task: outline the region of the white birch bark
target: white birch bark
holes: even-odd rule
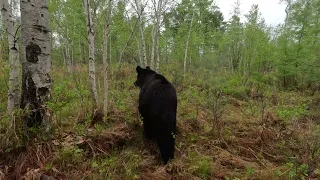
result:
[[[135,3],[137,7],[138,18],[139,24],[139,31],[141,39],[142,51],[142,58],[144,63],[144,67],[148,66],[147,65],[147,62],[146,47],[144,32],[144,29],[142,19],[143,15],[143,11],[141,7],[141,0],[135,0]]]
[[[141,50],[142,49],[141,46],[141,41],[139,41],[139,39],[135,36],[134,35],[137,45],[139,60],[139,64],[140,66],[144,66],[144,63]],[[131,31],[134,32],[135,30],[135,28],[132,23],[129,23],[131,28]],[[130,18],[127,12],[126,11],[126,15],[129,19]]]
[[[22,73],[23,71],[22,85],[21,108],[30,110],[30,114],[26,117],[28,127],[43,124],[49,131],[51,116],[50,111],[46,108],[45,103],[50,97],[50,93],[52,84],[52,80],[49,74],[51,71],[50,42],[49,14],[48,9],[48,1],[46,0],[41,1],[37,0],[20,0],[21,20],[22,42],[21,55],[22,53]]]
[[[67,69],[68,73],[71,73],[72,69],[70,54],[70,50],[68,42],[66,44],[66,64],[67,62],[66,66],[67,64]]]
[[[156,72],[159,72],[160,70],[160,37],[159,26],[156,31],[156,51],[155,49],[156,53],[156,59],[157,57],[156,62]]]
[[[84,8],[86,16],[87,29],[89,44],[89,80],[91,88],[91,92],[94,104],[94,108],[97,108],[98,104],[99,104],[98,99],[97,89],[96,86],[95,69],[94,50],[94,31],[92,17],[90,9],[90,0],[84,0]]]
[[[156,55],[156,72],[159,72],[160,70],[160,13],[158,10],[157,16],[156,31],[155,30],[156,34],[156,51],[155,49]],[[159,4],[161,4],[161,0],[159,0]]]
[[[160,70],[160,36],[160,20],[163,7],[164,4],[168,2],[166,0],[163,4],[163,0],[160,0],[157,2],[154,0],[153,1],[155,11],[155,15],[156,19],[155,25],[154,29],[155,27],[153,38],[154,38],[153,43],[155,50],[154,48],[154,52],[156,56],[156,72],[159,72]]]
[[[154,69],[155,65],[155,54],[156,38],[156,21],[153,25],[152,32],[152,39],[151,54],[150,65],[151,69]]]
[[[19,87],[20,65],[18,55],[19,57],[18,48],[18,44],[16,40],[16,31],[14,25],[14,21],[12,17],[11,10],[10,11],[8,0],[1,0],[0,4],[1,12],[6,30],[8,39],[9,49],[9,68],[10,66],[9,75],[8,87],[9,86],[8,92],[7,113],[11,115],[15,108],[19,107]]]
[[[66,38],[65,42],[66,50],[66,58],[67,66],[67,70],[69,74],[72,72],[72,63],[70,49],[69,37],[68,28],[66,31]]]
[[[71,63],[70,61],[71,68],[70,66],[71,70],[71,72],[73,68],[75,63],[74,62],[74,44],[72,40],[71,45],[71,51],[70,55],[71,59],[70,57]]]
[[[192,62],[192,52],[190,50],[189,55],[189,71],[190,73],[192,66],[191,68]]]
[[[144,64],[142,55],[141,50],[140,43],[137,37],[134,39],[136,39],[138,51],[139,61],[140,66],[144,66],[142,65]]]
[[[62,49],[61,52],[62,52],[63,60],[63,65],[66,66],[68,65],[66,63],[65,50]]]
[[[108,0],[108,8],[106,20],[105,30],[103,48],[103,60],[104,78],[104,100],[103,111],[105,116],[107,116],[108,108],[108,72],[107,74],[108,66],[107,58],[108,56],[108,43],[110,31],[111,14],[112,6],[112,0]]]
[[[78,45],[79,61],[80,65],[82,61],[82,57],[81,44],[81,40],[79,40]]]
[[[186,44],[185,50],[184,63],[184,76],[186,72],[187,57],[189,44],[189,43],[191,35],[191,32],[193,24],[194,14],[195,14],[193,10],[192,19],[191,17],[191,22],[188,33]]]
[[[109,45],[110,43],[109,48],[109,62],[111,65],[112,59],[112,43],[111,34],[111,30],[110,28],[109,37]]]

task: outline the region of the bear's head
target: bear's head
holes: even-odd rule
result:
[[[137,66],[136,69],[137,75],[137,79],[134,83],[134,85],[139,87],[141,88],[149,79],[150,78],[155,74],[156,74],[156,72],[152,70],[151,70],[149,66],[148,65],[145,69],[140,67],[141,66]]]

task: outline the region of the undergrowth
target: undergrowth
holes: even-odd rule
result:
[[[320,127],[319,114],[317,108],[320,108],[320,94],[311,95],[301,92],[279,90],[268,84],[268,79],[244,79],[239,75],[220,72],[204,71],[191,72],[183,78],[181,70],[174,66],[165,66],[162,72],[175,86],[178,96],[178,112],[177,116],[178,128],[175,159],[167,165],[162,165],[160,160],[157,146],[151,142],[147,142],[143,137],[141,122],[138,112],[138,106],[137,102],[139,91],[133,84],[136,77],[134,65],[123,64],[120,69],[118,65],[109,66],[109,112],[105,118],[93,126],[94,131],[87,131],[93,117],[92,101],[88,87],[87,66],[77,66],[73,69],[73,73],[69,74],[60,67],[54,67],[52,74],[54,81],[51,100],[46,104],[54,113],[51,132],[44,133],[42,129],[35,129],[34,137],[26,132],[23,126],[23,111],[17,110],[13,119],[5,114],[7,90],[5,83],[7,71],[5,66],[2,62],[0,74],[0,177],[5,179],[36,178],[42,176],[51,176],[57,179],[193,179],[302,179],[320,178]],[[102,68],[97,68],[97,84],[100,97],[103,91],[103,85]]]

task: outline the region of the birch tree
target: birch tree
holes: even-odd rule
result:
[[[20,69],[19,64],[20,65],[18,57],[19,55],[18,51],[17,34],[17,30],[19,29],[15,29],[15,22],[13,18],[12,19],[11,9],[10,11],[8,0],[1,0],[1,12],[5,26],[6,31],[7,33],[9,48],[9,64],[10,68],[9,75],[8,87],[9,85],[8,95],[8,99],[7,110],[8,114],[12,114],[13,110],[19,106],[19,74],[20,76],[19,67]]]
[[[158,3],[158,5],[155,13],[156,15],[156,24],[155,28],[156,28],[155,32],[156,44],[156,59],[157,57],[156,62],[156,72],[159,72],[160,68],[160,14],[162,11],[162,6],[163,0],[159,0]]]
[[[86,16],[87,31],[88,35],[89,45],[89,79],[91,88],[91,92],[93,99],[95,109],[98,105],[98,97],[96,85],[95,70],[94,50],[94,30],[91,12],[90,4],[90,0],[84,0],[84,8]]]
[[[70,52],[70,46],[68,42],[66,42],[65,49],[65,58],[66,62],[65,62],[66,64],[68,73],[71,73],[72,71],[72,62]]]
[[[141,40],[142,52],[142,58],[144,63],[144,67],[146,67],[148,62],[147,63],[146,46],[144,32],[144,25],[142,19],[143,15],[143,11],[144,7],[142,7],[142,5],[141,0],[135,0],[137,15],[138,15],[139,29],[140,36]]]
[[[155,65],[155,54],[156,38],[156,23],[154,22],[152,30],[152,41],[151,52],[150,65],[151,69],[154,69]]]
[[[153,0],[154,11],[155,19],[153,28],[152,39],[152,54],[151,61],[152,66],[154,66],[154,62],[156,59],[156,72],[159,72],[160,68],[160,51],[161,53],[160,46],[160,34],[161,18],[162,18],[161,16],[165,10],[165,7],[168,3],[169,5],[169,0],[159,0],[157,1]]]
[[[186,43],[185,51],[184,60],[184,76],[186,72],[187,57],[188,53],[188,51],[189,43],[191,35],[192,25],[193,25],[194,13],[195,15],[194,10],[192,15],[191,22],[189,29],[188,34],[188,35]]]
[[[104,104],[103,109],[105,116],[107,115],[108,101],[108,73],[107,75],[108,64],[107,60],[108,54],[108,43],[110,32],[111,13],[112,7],[112,0],[108,0],[108,5],[106,21],[104,38],[103,49],[103,54],[104,78]]]
[[[30,113],[27,118],[27,124],[29,127],[42,124],[48,129],[51,116],[50,113],[46,107],[45,102],[49,98],[52,84],[52,80],[50,76],[51,67],[50,48],[50,33],[49,22],[48,1],[28,0],[20,0],[21,18],[22,44],[21,52],[22,56],[22,85],[21,108],[29,110]]]
[[[234,4],[233,11],[231,19],[230,17],[229,23],[227,26],[227,30],[225,33],[224,38],[226,39],[227,43],[226,42],[227,46],[226,49],[227,49],[226,53],[228,58],[228,63],[232,73],[239,70],[242,67],[238,67],[240,66],[242,62],[243,48],[243,34],[244,32],[243,25],[240,21],[240,2],[239,0]]]
[[[72,62],[70,50],[70,46],[72,47],[72,44],[71,46],[69,42],[68,31],[67,29],[66,33],[67,31],[66,40],[65,46],[66,56],[66,61],[67,65],[66,63],[68,73],[71,73],[73,68],[72,67]]]

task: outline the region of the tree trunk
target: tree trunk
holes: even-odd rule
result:
[[[19,67],[20,65],[18,57],[19,56],[16,37],[16,31],[14,27],[14,23],[15,23],[12,17],[11,11],[9,8],[9,4],[7,0],[1,0],[1,13],[3,18],[7,33],[9,48],[9,64],[10,68],[9,75],[8,87],[9,85],[8,96],[8,101],[7,110],[8,114],[12,114],[13,110],[19,106],[19,74],[20,76]]]
[[[160,70],[160,35],[159,24],[157,23],[156,38],[156,51],[155,49],[156,53],[156,59],[157,57],[156,62],[156,72],[159,72]]]
[[[98,99],[98,97],[96,85],[95,70],[94,51],[94,30],[93,26],[92,17],[90,10],[90,0],[84,0],[84,8],[86,16],[87,29],[89,44],[89,79],[91,88],[91,92],[94,104],[94,108],[97,108],[98,104],[99,104]]]
[[[72,63],[70,50],[69,35],[68,29],[66,29],[66,42],[65,40],[66,44],[66,58],[67,66],[67,70],[69,74],[72,72]]]
[[[71,63],[70,61],[71,66],[71,70],[72,70],[75,64],[74,59],[74,44],[72,40],[71,45],[71,50],[70,57]]]
[[[106,20],[105,30],[103,48],[103,56],[104,82],[104,102],[103,111],[105,116],[107,116],[108,100],[108,76],[107,72],[108,66],[107,58],[108,54],[108,44],[110,29],[111,14],[112,6],[112,0],[108,0],[108,8]]]
[[[189,56],[189,74],[191,72],[192,64],[192,52],[190,49]]]
[[[78,45],[79,50],[78,48],[79,58],[79,63],[80,65],[82,61],[82,57],[81,44],[81,40],[79,40]]]
[[[195,14],[193,10],[192,18],[191,19],[191,23],[189,29],[188,35],[187,38],[185,51],[184,62],[184,76],[186,72],[187,57],[188,53],[189,42],[190,40],[192,27],[193,23],[194,15]]]
[[[49,98],[52,84],[52,80],[49,74],[51,70],[50,45],[50,33],[49,22],[48,1],[28,0],[20,0],[21,18],[22,44],[22,51],[22,85],[21,108],[29,110],[30,114],[26,117],[28,127],[37,126],[43,124],[48,131],[51,117],[50,111],[46,108],[45,103]]]
[[[66,57],[67,69],[68,73],[71,73],[72,69],[71,60],[70,55],[70,51],[68,42],[67,41],[66,48]]]
[[[143,56],[141,50],[142,52],[140,45],[141,47],[141,41],[139,41],[139,39],[135,36],[134,35],[137,45],[139,60],[139,62],[135,62],[141,66],[144,66]],[[133,32],[135,31],[135,27],[131,24],[133,23],[129,23],[131,28],[131,31]],[[128,18],[130,18],[128,14],[126,13]]]
[[[234,68],[233,55],[232,54],[230,44],[228,47],[228,54],[229,64],[232,74],[234,72]]]
[[[143,64],[144,64],[142,55],[141,50],[140,43],[137,37],[135,38],[136,40],[138,50],[139,62],[140,67],[141,66],[143,66]]]
[[[63,65],[66,66],[67,66],[66,62],[65,51],[63,48],[62,50],[61,53],[62,51],[63,61]]]
[[[110,28],[109,37],[109,45],[110,43],[109,48],[109,62],[111,65],[112,61],[112,41],[111,34],[111,30]]]
[[[85,64],[86,64],[86,61],[85,54],[86,56],[85,51],[85,44],[83,44],[85,43],[81,44],[82,49],[81,53],[82,51],[82,58],[83,56],[82,63]]]
[[[160,17],[162,10],[162,5],[163,1],[161,0],[158,1],[158,5],[155,0],[153,2],[155,10],[156,21],[155,26],[155,35],[154,33],[155,41],[155,51],[154,49],[156,56],[156,72],[159,72],[160,68]]]
[[[151,69],[154,69],[155,65],[155,54],[156,38],[156,21],[153,25],[152,34],[152,39],[151,54],[151,58],[150,63]]]
[[[144,63],[144,67],[148,66],[147,65],[146,50],[145,38],[144,33],[144,29],[142,20],[141,20],[143,15],[143,11],[141,7],[141,1],[139,0],[135,0],[135,1],[137,8],[138,17],[139,25],[139,30],[141,39],[142,51],[142,55]]]

